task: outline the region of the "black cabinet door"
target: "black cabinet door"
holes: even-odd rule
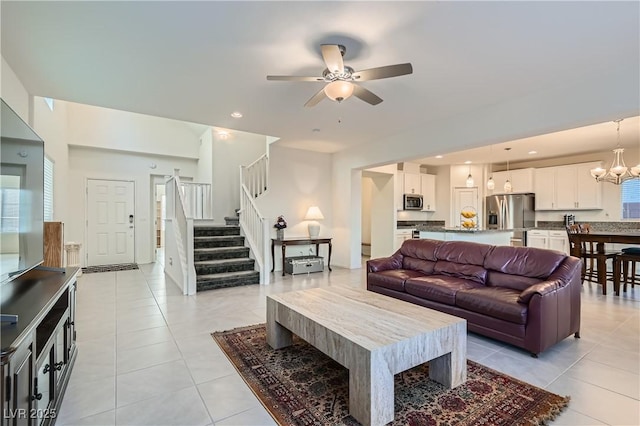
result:
[[[12,425],[17,426],[32,425],[31,417],[33,405],[32,401],[38,396],[34,395],[33,382],[34,384],[33,372],[33,357],[32,346],[30,345],[25,352],[12,358],[12,364],[15,360],[15,369],[11,374],[12,388],[9,415]]]
[[[75,281],[69,285],[69,319],[67,324],[68,326],[66,348],[67,346],[67,354],[66,361],[68,362],[72,357],[73,353],[76,349],[76,329],[75,325],[76,315],[76,299],[77,281]]]
[[[0,426],[8,426],[8,414],[10,389],[9,364],[7,359],[7,362],[0,365],[0,407],[2,414],[0,417]]]

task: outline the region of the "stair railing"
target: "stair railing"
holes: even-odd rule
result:
[[[268,245],[269,229],[267,221],[260,213],[252,195],[243,183],[241,189],[239,220],[240,226],[250,247],[253,254],[260,273],[260,284],[268,284],[270,275],[269,272],[268,255],[269,249]]]
[[[267,154],[264,154],[248,166],[241,166],[241,184],[245,185],[252,196],[256,198],[268,190],[268,180],[269,158]]]
[[[193,218],[187,213],[188,209],[186,205],[181,183],[177,173],[166,182],[166,226],[165,233],[166,237],[165,248],[165,271],[177,285],[181,287],[184,295],[192,295],[196,293],[196,276],[193,253],[194,245]]]
[[[195,219],[213,219],[212,213],[211,184],[204,183],[184,182],[180,182],[185,204],[187,217]]]
[[[240,226],[249,245],[253,254],[260,273],[260,284],[268,284],[270,279],[269,266],[269,225],[258,209],[255,198],[267,191],[268,187],[268,173],[269,159],[267,154],[264,154],[254,162],[247,166],[240,166],[240,201],[239,220]]]

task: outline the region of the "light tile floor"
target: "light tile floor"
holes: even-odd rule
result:
[[[211,337],[210,332],[265,322],[265,295],[318,286],[344,286],[365,287],[364,270],[335,269],[331,272],[282,277],[277,272],[269,286],[250,286],[204,292],[187,298],[172,284],[165,280],[161,263],[141,265],[141,270],[81,275],[78,283],[77,304],[78,356],[57,421],[58,425],[266,425],[274,423]],[[568,338],[535,359],[522,350],[473,334],[469,334],[468,355],[470,359],[556,393],[571,396],[570,407],[553,423],[559,425],[640,425],[640,285],[621,297],[601,295],[597,285],[584,283],[581,339]]]

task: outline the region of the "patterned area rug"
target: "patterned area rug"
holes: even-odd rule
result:
[[[266,342],[266,325],[261,324],[223,332],[217,332],[212,335],[258,398],[280,425],[359,425],[357,421],[348,414],[348,370],[294,335],[294,345],[280,350],[272,350]],[[392,425],[540,425],[547,424],[568,405],[569,398],[556,395],[468,360],[468,379],[466,383],[451,390],[436,382],[429,380],[428,365],[422,365],[395,376],[395,419]]]
[[[135,262],[130,264],[125,264],[105,265],[86,267],[82,268],[83,273],[90,273],[109,272],[116,271],[135,270],[139,269],[138,265]]]

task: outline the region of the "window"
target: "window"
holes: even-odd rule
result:
[[[3,239],[8,237],[6,234],[18,234],[19,230],[20,208],[20,176],[4,175],[0,177],[2,180],[2,186],[0,189],[0,227],[3,234]]]
[[[54,100],[52,98],[48,98],[47,97],[43,98],[45,103],[46,103],[50,110],[53,111],[54,107]]]
[[[640,179],[632,179],[624,182],[621,186],[622,219],[640,219]]]
[[[53,221],[53,195],[54,163],[45,155],[44,164],[44,221]]]

